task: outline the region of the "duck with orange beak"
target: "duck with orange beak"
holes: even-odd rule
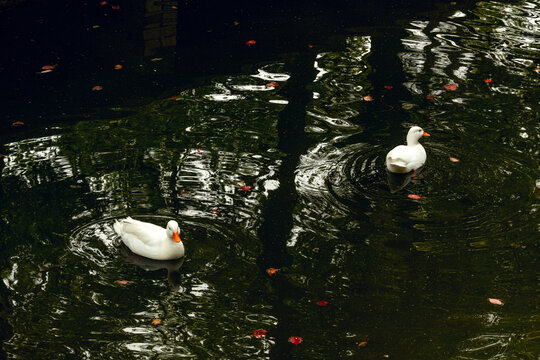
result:
[[[389,171],[395,173],[408,173],[417,169],[424,165],[426,158],[426,153],[424,147],[419,143],[419,139],[425,136],[431,136],[421,128],[417,126],[412,126],[407,135],[407,145],[399,145],[392,149],[386,156],[386,166]]]
[[[134,253],[147,258],[157,260],[171,260],[180,258],[184,256],[184,247],[179,234],[180,230],[178,223],[174,220],[169,221],[166,228],[163,228],[154,224],[137,220],[128,217],[115,222],[113,226],[114,230],[120,237],[123,243]]]

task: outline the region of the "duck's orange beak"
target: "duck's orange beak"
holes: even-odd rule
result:
[[[175,242],[180,243],[181,241],[181,239],[178,232],[173,232],[173,233],[172,237]]]
[[[429,137],[431,135],[429,133],[425,132],[424,131],[423,136]]]

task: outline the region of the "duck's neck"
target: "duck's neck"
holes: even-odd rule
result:
[[[407,139],[407,144],[408,146],[412,146],[419,145],[420,144],[418,140],[418,138],[412,136],[408,136]]]

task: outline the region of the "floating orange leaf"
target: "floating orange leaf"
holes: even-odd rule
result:
[[[309,48],[313,48],[313,45],[309,44],[308,47]]]
[[[244,43],[249,46],[256,44],[256,40],[249,40]]]
[[[172,5],[171,8],[174,9],[178,9],[178,6],[174,5]]]
[[[178,98],[175,96],[171,96],[171,97],[167,99],[169,100],[175,100]]]
[[[102,7],[103,6],[107,5],[108,2],[106,1],[102,1],[99,3]]]
[[[51,70],[55,69],[58,65],[59,64],[56,64],[52,65],[43,65],[41,69],[44,70]]]
[[[123,280],[116,280],[115,282],[118,284],[123,285],[127,285],[132,283],[131,281]]]
[[[452,162],[459,162],[459,159],[453,157],[449,157],[449,160]]]
[[[266,84],[266,87],[277,87],[280,85],[276,82],[273,82]]]
[[[366,101],[373,101],[373,98],[369,95],[367,95],[363,97],[363,100]]]
[[[384,89],[390,90],[394,87],[393,86],[387,85],[383,87],[386,88]]]
[[[246,186],[242,186],[240,189],[244,194],[246,193],[253,188],[253,186],[247,185]]]
[[[413,199],[419,199],[422,197],[419,195],[414,194],[410,194],[409,193],[408,198]]]
[[[485,79],[484,82],[488,84],[488,83],[492,83],[494,81],[491,79]]]
[[[114,67],[115,70],[120,70],[124,67],[122,65],[118,64],[117,63]]]
[[[538,73],[540,73],[540,68],[536,68],[534,71]]]
[[[164,59],[160,57],[156,57],[158,58],[152,58],[151,61],[154,62],[160,61]]]
[[[330,303],[329,302],[324,300],[319,300],[321,301],[317,301],[316,304],[319,306],[326,306]]]
[[[288,341],[296,346],[298,346],[301,342],[302,344],[302,338],[298,336],[291,336]]]
[[[160,324],[161,324],[161,319],[157,318],[155,319],[153,319],[152,322],[153,325],[156,326]]]
[[[367,345],[367,341],[363,341],[359,343],[358,346],[361,347],[366,347]]]
[[[430,100],[435,98],[437,96],[430,94],[426,96],[426,99]]]
[[[257,329],[253,331],[253,336],[258,339],[266,337],[267,331],[264,329]]]
[[[24,124],[24,123],[20,121],[16,121],[11,124],[13,127],[17,127],[25,125]]]
[[[99,85],[95,86],[91,89],[94,91],[99,91],[103,90],[103,87]]]
[[[457,84],[453,83],[452,84],[448,84],[444,85],[444,88],[451,91],[455,91],[457,88]]]
[[[269,268],[266,270],[267,272],[270,276],[274,275],[278,270],[279,272],[279,269],[274,268],[270,267],[272,268]]]
[[[113,5],[110,7],[114,10],[120,10],[120,6],[118,5]]]
[[[493,298],[488,298],[488,301],[492,304],[502,306],[503,304],[503,302],[501,300]]]
[[[4,155],[2,154],[0,154],[0,159],[4,157]]]
[[[233,24],[234,26],[238,26],[239,24],[239,22],[238,21],[234,21]]]

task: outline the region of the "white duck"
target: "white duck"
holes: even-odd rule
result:
[[[407,135],[407,145],[399,145],[392,149],[386,156],[386,166],[389,171],[395,173],[407,173],[421,167],[426,162],[426,154],[425,150],[418,140],[423,136],[431,136],[418,126],[412,126]]]
[[[123,243],[134,253],[155,260],[169,260],[181,258],[184,254],[184,247],[179,234],[180,230],[177,222],[173,220],[169,221],[166,229],[151,223],[135,220],[130,217],[115,222],[113,226],[116,233],[120,236]]]

